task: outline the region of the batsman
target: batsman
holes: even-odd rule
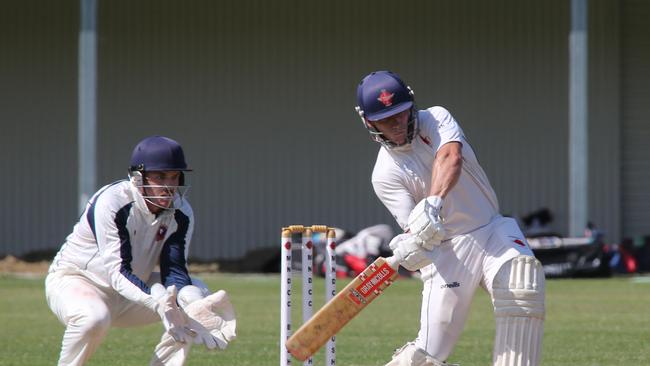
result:
[[[462,129],[452,115],[443,107],[435,106],[425,110],[417,110],[413,92],[394,72],[378,71],[365,76],[357,87],[357,110],[372,139],[381,145],[372,175],[372,184],[377,195],[406,233],[394,237],[389,246],[407,269],[420,271],[423,284],[419,332],[414,340],[398,349],[386,366],[444,366],[464,327],[474,292],[480,286],[491,296],[496,322],[496,333],[493,351],[493,366],[535,366],[539,364],[545,312],[545,278],[541,264],[534,256],[515,220],[501,216],[496,195]]]

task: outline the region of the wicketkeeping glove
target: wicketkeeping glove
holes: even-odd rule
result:
[[[443,224],[443,220],[441,214],[442,202],[442,198],[438,196],[430,196],[420,201],[411,212],[408,219],[408,225],[410,233],[414,235],[417,242],[425,249],[432,250],[434,246],[438,246],[444,238],[446,233]]]
[[[175,341],[183,343],[191,342],[193,334],[188,327],[188,323],[177,303],[177,290],[175,286],[169,286],[166,290],[161,284],[157,283],[151,287],[151,295],[156,300],[155,309],[161,318],[166,331],[170,334]]]
[[[197,334],[194,339],[196,344],[205,344],[208,349],[213,349],[218,348],[222,350],[226,348],[230,342],[236,338],[236,321],[234,309],[225,290],[220,290],[202,299],[193,302],[184,308],[185,312],[189,319],[189,328]]]

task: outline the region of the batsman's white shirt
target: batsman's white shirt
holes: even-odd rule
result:
[[[419,133],[409,145],[396,149],[387,150],[383,146],[379,152],[373,172],[372,181],[376,194],[388,209],[401,227],[406,231],[409,214],[419,201],[429,196],[433,164],[437,151],[445,144],[451,142],[461,142],[463,160],[462,169],[457,183],[444,200],[442,208],[442,216],[445,220],[445,227],[448,239],[457,235],[470,232],[489,223],[493,216],[498,215],[498,201],[494,192],[470,145],[466,140],[462,130],[450,113],[442,107],[432,107],[432,108],[418,112]]]
[[[51,273],[59,271],[81,274],[101,288],[114,290],[127,299],[152,308],[154,303],[147,283],[156,265],[160,263],[160,274],[162,283],[166,286],[175,285],[179,289],[191,283],[186,264],[194,222],[192,209],[187,201],[183,199],[179,209],[165,211],[157,216],[150,213],[142,196],[137,192],[137,188],[129,181],[120,181],[101,188],[91,199],[80,219],[54,259],[49,269]]]

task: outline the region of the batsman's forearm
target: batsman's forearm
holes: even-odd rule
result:
[[[382,292],[398,276],[397,269],[399,262],[394,257],[386,258],[380,257],[353,280],[339,293],[319,310],[309,321],[302,325],[294,335],[290,337],[286,344],[288,351],[298,359],[304,361],[317,351],[334,335]]]
[[[462,155],[460,149],[460,144],[456,143],[448,143],[440,150],[436,156],[432,170],[432,175],[431,186],[429,196],[439,196],[443,198],[446,197],[447,193],[454,187],[458,180],[462,169]]]

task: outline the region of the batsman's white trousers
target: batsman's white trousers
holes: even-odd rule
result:
[[[421,269],[423,285],[420,329],[414,344],[436,359],[446,360],[451,353],[463,329],[474,293],[479,285],[491,293],[493,278],[504,263],[519,255],[534,256],[515,220],[497,216],[487,225],[470,233],[458,236],[442,243],[439,254],[435,258],[433,264]]]
[[[60,356],[58,365],[84,365],[103,340],[110,327],[134,327],[161,322],[160,317],[156,312],[140,304],[128,300],[112,289],[98,286],[79,272],[72,270],[61,270],[48,274],[45,285],[46,297],[49,307],[66,328],[63,338]],[[184,346],[173,341],[170,337],[164,334],[155,350],[151,364],[180,365],[184,363],[190,345]],[[153,273],[149,282],[153,283],[161,281],[158,273]]]

